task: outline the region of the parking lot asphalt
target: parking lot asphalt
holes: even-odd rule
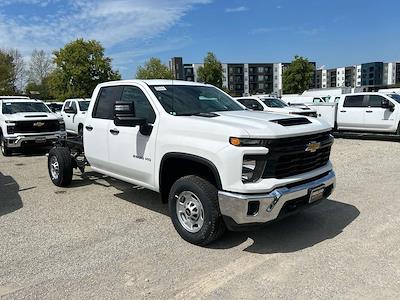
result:
[[[246,299],[259,298],[306,299],[325,298],[344,299],[400,299],[400,189],[400,144],[391,142],[336,139],[332,157],[337,175],[337,188],[330,199],[302,213],[272,224],[259,231],[240,233],[228,233],[219,241],[206,248],[197,247],[182,240],[175,231],[169,219],[167,206],[161,202],[156,193],[138,188],[92,172],[88,169],[86,174],[75,173],[73,185],[69,188],[58,188],[52,185],[47,174],[47,158],[40,152],[0,158],[0,297],[6,299],[116,299],[163,298]]]

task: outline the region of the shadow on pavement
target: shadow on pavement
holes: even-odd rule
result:
[[[17,182],[10,176],[6,176],[0,171],[0,217],[7,214],[11,213],[23,207],[23,203],[19,194],[19,186]]]
[[[262,254],[283,253],[288,253],[297,251],[311,247],[326,240],[334,238],[343,232],[343,230],[359,216],[360,212],[355,206],[334,200],[327,200],[309,209],[276,222],[267,225],[262,229],[251,232],[228,232],[218,241],[209,246],[210,249],[227,249],[235,247],[245,242],[249,239],[253,240],[253,244],[244,250],[249,252]],[[87,172],[81,176],[82,179],[73,181],[72,187],[95,184],[107,187],[113,187],[120,191],[113,196],[150,210],[169,216],[168,205],[162,203],[159,194],[94,172]]]
[[[297,251],[311,247],[326,240],[334,238],[343,232],[343,230],[359,216],[360,212],[355,206],[332,200],[327,200],[318,205],[282,220],[266,225],[262,230],[251,232],[229,232],[220,240],[210,246],[210,248],[217,249],[228,249],[240,245],[249,238],[253,240],[253,244],[243,251],[262,254],[283,253],[288,253]]]
[[[158,193],[118,180],[95,172],[90,171],[80,175],[81,179],[76,180],[74,175],[74,179],[70,187],[72,188],[84,186],[89,185],[99,185],[103,187],[107,187],[111,186],[115,188],[121,192],[114,194],[115,197],[150,210],[169,216],[168,207],[166,204],[163,204]]]

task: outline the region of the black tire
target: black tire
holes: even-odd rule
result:
[[[397,133],[395,134],[400,136],[400,123],[399,121],[398,127],[396,132]]]
[[[173,185],[169,194],[169,209],[172,222],[177,231],[182,238],[190,243],[197,245],[204,246],[211,243],[221,237],[226,228],[220,212],[218,200],[218,192],[216,187],[206,180],[197,176],[191,175],[178,179]],[[187,230],[181,223],[178,216],[177,201],[179,201],[179,197],[184,192],[189,192],[194,194],[201,203],[204,213],[204,221],[200,230],[194,233]]]
[[[48,169],[49,175],[54,185],[61,187],[66,187],[70,185],[72,181],[73,171],[73,166],[71,157],[69,149],[65,147],[55,147],[50,150],[48,157]],[[54,176],[52,172],[52,165],[55,161],[58,163],[58,176]]]
[[[0,144],[1,151],[3,156],[7,157],[12,155],[12,150],[8,147],[6,142],[2,135],[0,136],[0,140],[1,146]]]

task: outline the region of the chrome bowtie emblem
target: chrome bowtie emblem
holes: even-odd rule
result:
[[[41,127],[45,125],[45,123],[43,122],[37,122],[32,124],[34,125],[32,126],[37,127]]]
[[[321,143],[315,142],[311,142],[306,146],[308,147],[304,150],[307,152],[309,152],[313,153],[320,149],[321,147]]]

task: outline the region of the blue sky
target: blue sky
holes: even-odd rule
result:
[[[335,67],[373,61],[393,61],[400,60],[400,18],[398,14],[400,10],[400,1],[392,0],[370,1],[362,0],[248,0],[50,0],[0,0],[0,48],[18,48],[27,58],[34,48],[50,51],[61,47],[67,42],[75,38],[98,39],[105,46],[107,55],[112,56],[114,66],[120,70],[124,78],[133,78],[137,67],[151,56],[160,57],[166,64],[171,56],[183,56],[185,62],[201,62],[207,51],[214,51],[222,62],[273,62],[290,61],[295,54],[308,57],[311,61],[316,61],[318,66]]]

